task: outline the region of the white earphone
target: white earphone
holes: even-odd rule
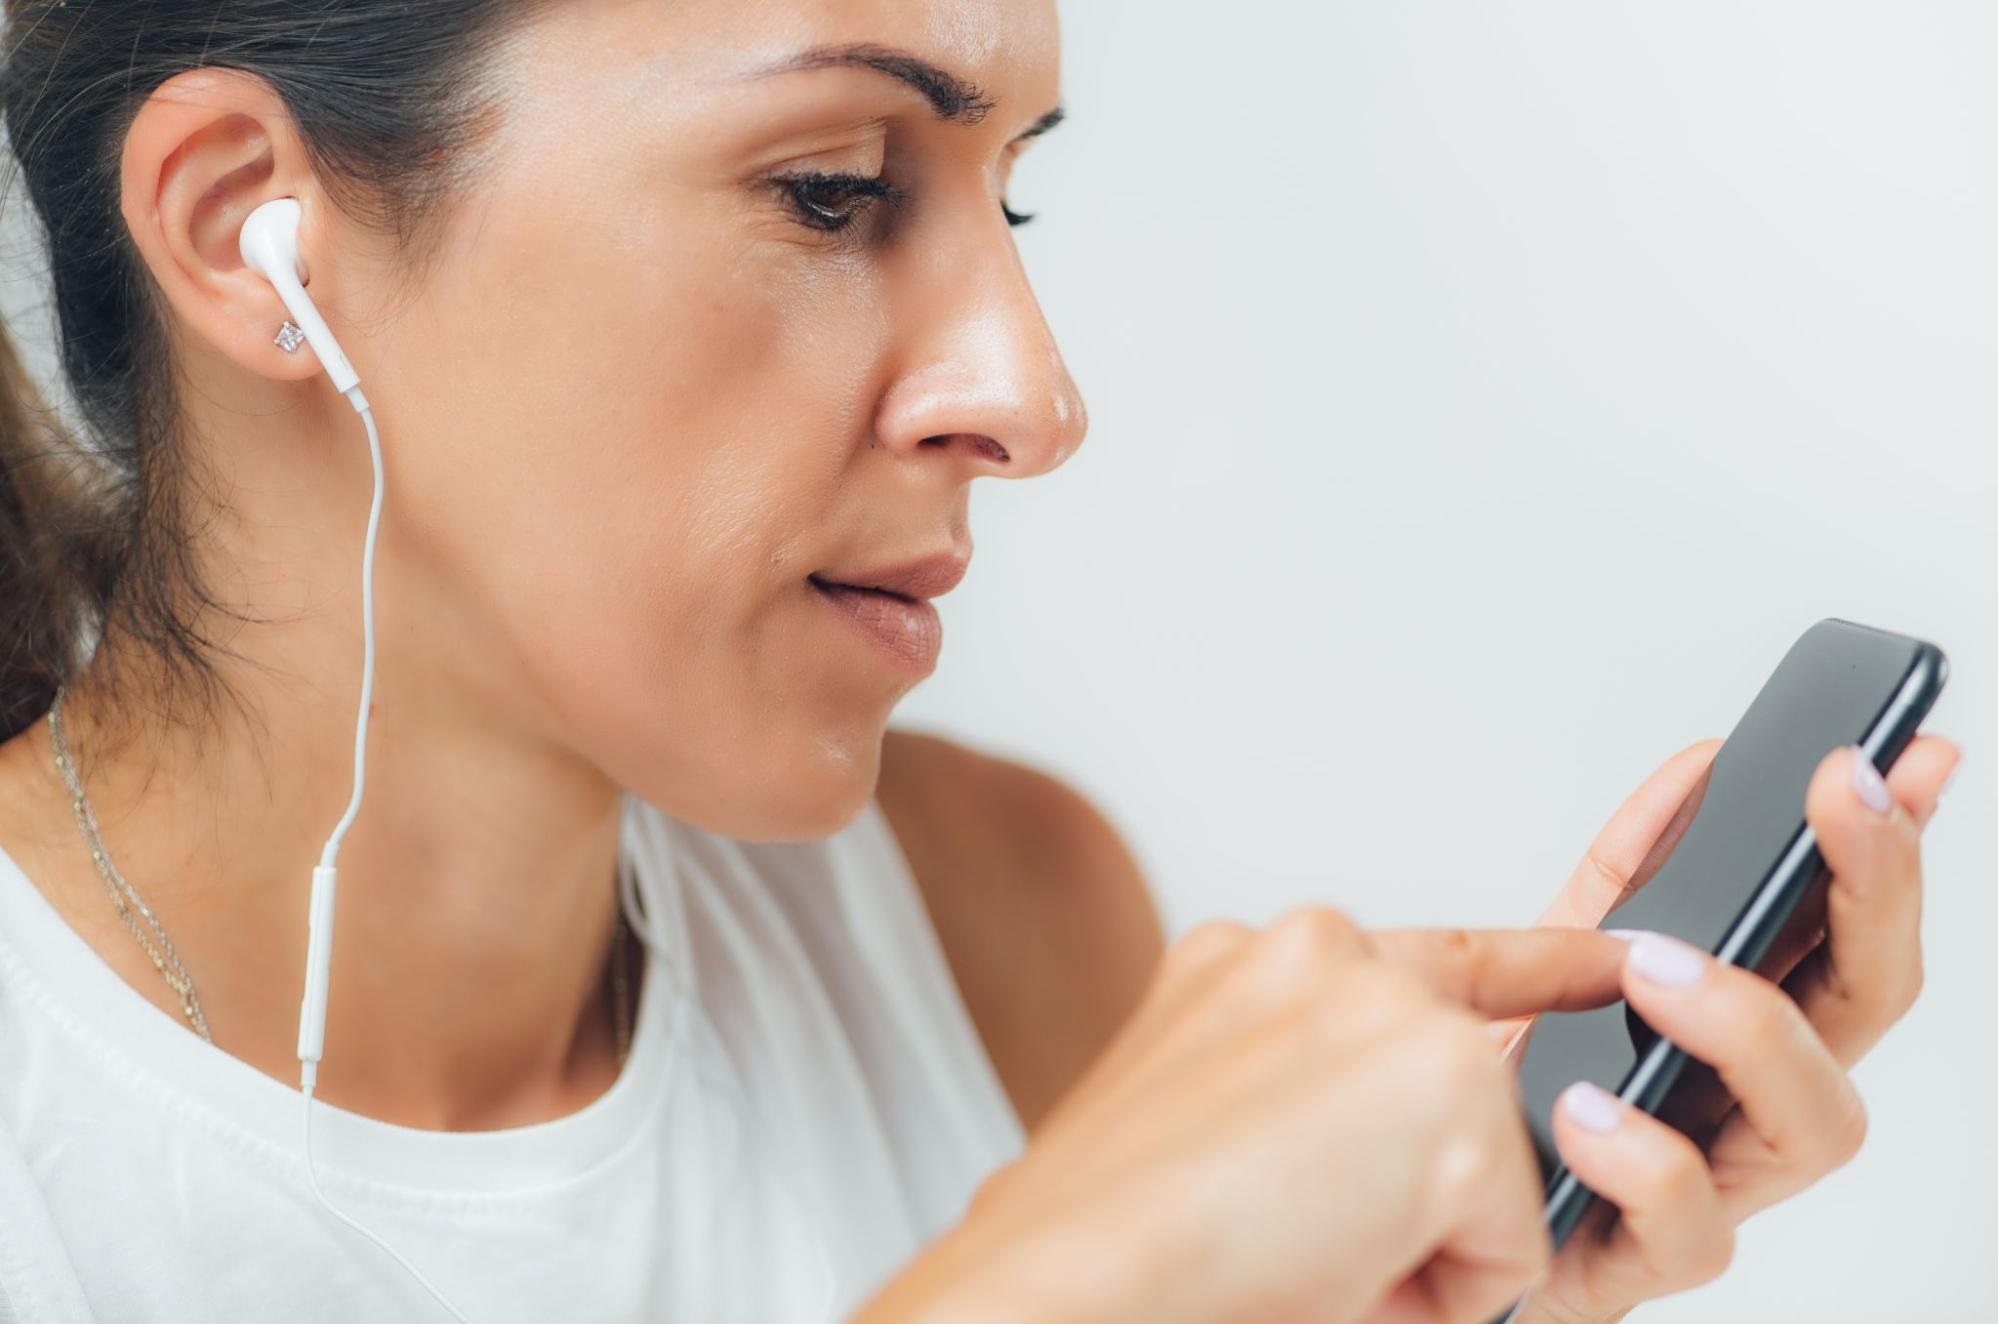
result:
[[[298,277],[297,234],[303,209],[297,199],[285,197],[260,205],[243,223],[238,246],[245,264],[269,281],[317,354],[336,389],[348,397],[358,412],[369,410],[368,402],[358,389],[359,378]]]
[[[373,1242],[409,1273],[461,1324],[468,1324],[464,1315],[414,1266],[376,1234],[331,1204],[319,1186],[311,1158],[311,1111],[318,1064],[322,1056],[328,993],[339,843],[359,811],[365,782],[365,745],[375,668],[373,565],[383,497],[383,469],[377,424],[352,366],[298,277],[297,236],[302,210],[296,198],[284,197],[262,204],[245,219],[238,244],[244,263],[269,281],[336,387],[361,417],[368,433],[374,474],[374,490],[363,555],[364,660],[354,752],[354,786],[349,805],[324,846],[320,861],[313,871],[309,907],[308,952],[298,1040],[303,1105],[302,1138],[308,1180],[320,1202],[333,1215]]]

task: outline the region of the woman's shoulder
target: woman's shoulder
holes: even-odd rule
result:
[[[877,799],[911,867],[957,984],[1014,1107],[1029,1130],[1087,1069],[1138,1003],[1165,945],[1160,915],[1137,859],[1107,816],[1084,795],[1046,771],[934,735],[891,730],[884,743]]]

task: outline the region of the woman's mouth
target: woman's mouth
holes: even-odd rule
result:
[[[932,603],[880,589],[864,588],[825,581],[815,575],[808,579],[815,593],[838,612],[850,629],[895,668],[923,677],[935,670],[942,645],[942,620]]]

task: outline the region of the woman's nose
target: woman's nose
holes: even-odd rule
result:
[[[924,281],[926,313],[904,327],[921,327],[906,343],[908,365],[883,399],[875,427],[879,442],[901,451],[942,450],[979,474],[1028,478],[1057,468],[1079,448],[1087,432],[1087,410],[1009,242],[1003,255],[992,254],[970,269],[984,268],[982,277],[936,271]]]

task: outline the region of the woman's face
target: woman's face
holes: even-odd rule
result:
[[[1052,0],[823,0],[745,5],[738,0],[599,0],[551,7],[503,56],[504,122],[435,263],[356,360],[381,419],[390,498],[380,553],[408,597],[434,611],[426,642],[464,687],[678,816],[745,839],[798,839],[843,826],[872,791],[890,710],[935,664],[926,607],[818,584],[876,582],[875,572],[941,559],[907,593],[936,593],[971,549],[966,495],[974,477],[1039,475],[1066,460],[1084,438],[1085,412],[1025,279],[1002,205],[1012,164],[1059,102],[1058,32]]]

